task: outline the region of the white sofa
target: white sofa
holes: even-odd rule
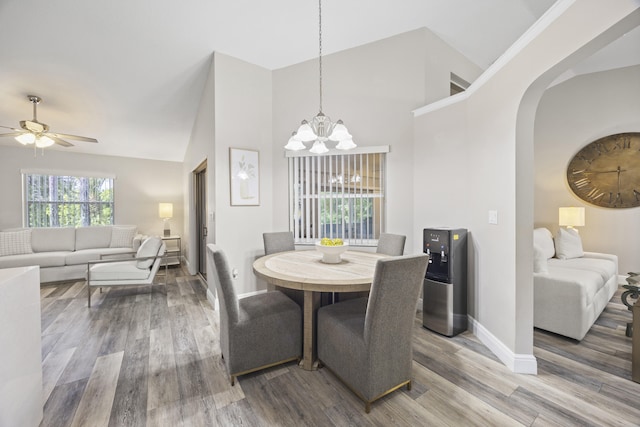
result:
[[[79,227],[14,229],[0,232],[0,268],[20,267],[34,265],[40,266],[40,282],[46,282],[81,279],[86,277],[87,261],[98,260],[102,254],[110,255],[126,253],[137,250],[145,236],[137,234],[135,226],[92,226],[90,227]]]
[[[582,340],[616,291],[618,284],[618,259],[616,255],[588,252],[583,251],[579,234],[574,230],[560,229],[555,239],[547,228],[534,229],[534,326],[552,332],[578,340]]]

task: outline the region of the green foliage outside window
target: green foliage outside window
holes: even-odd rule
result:
[[[112,178],[63,176],[32,174],[26,174],[25,178],[26,222],[28,227],[70,227],[113,224],[114,199]]]

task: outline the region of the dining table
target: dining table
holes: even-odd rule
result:
[[[306,370],[317,370],[316,333],[316,326],[317,311],[321,304],[321,294],[326,292],[335,293],[362,292],[370,289],[377,261],[390,255],[348,249],[340,255],[340,263],[325,263],[320,252],[313,250],[298,250],[281,252],[261,257],[254,261],[253,270],[256,276],[275,286],[303,291],[303,357],[299,365]]]

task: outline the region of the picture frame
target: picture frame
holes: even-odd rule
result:
[[[260,206],[260,181],[259,158],[259,151],[255,150],[235,148],[230,148],[229,155],[230,195],[230,202],[231,206]]]

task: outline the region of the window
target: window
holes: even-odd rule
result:
[[[295,153],[287,153],[289,160],[289,173],[290,229],[294,231],[295,243],[312,243],[323,237],[340,238],[351,244],[375,246],[383,225],[385,201],[384,193],[385,183],[384,159],[389,147],[368,147],[357,149],[346,154],[336,154],[323,156]]]
[[[100,177],[57,175],[45,173],[23,172],[25,211],[25,226],[30,227],[69,227],[113,224],[114,201],[113,188],[113,177]]]

